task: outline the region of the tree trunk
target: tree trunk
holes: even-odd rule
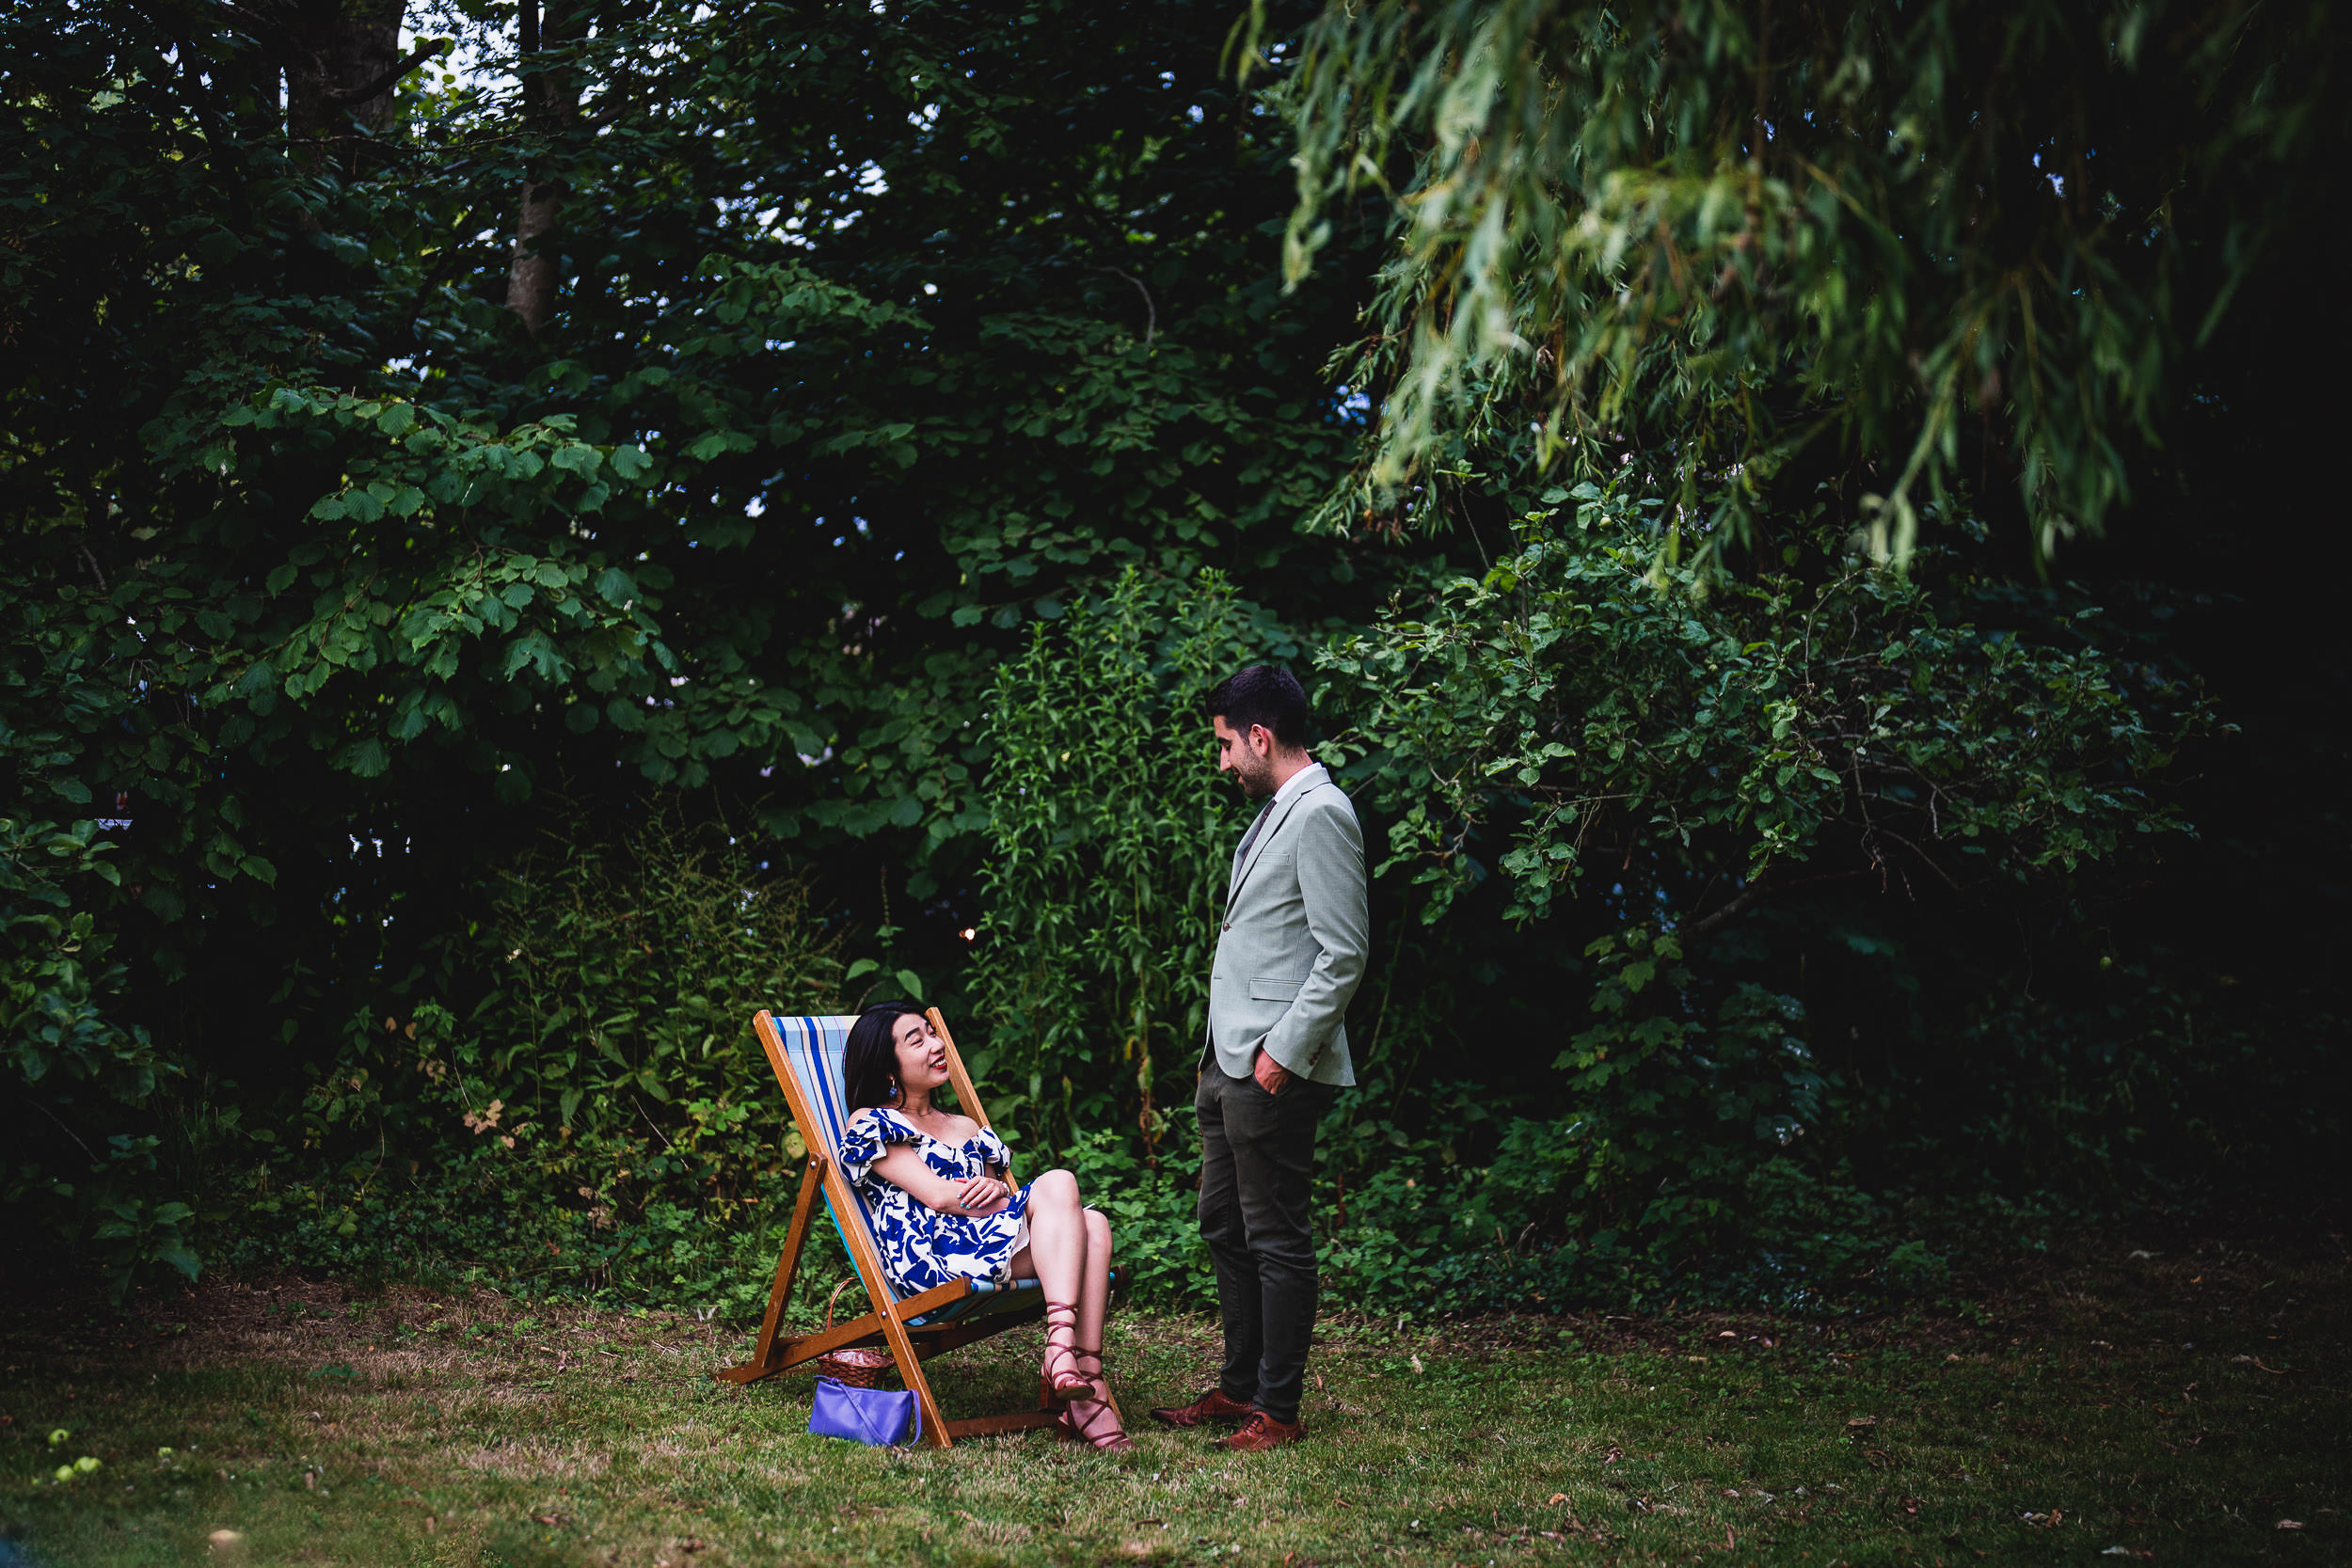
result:
[[[393,123],[405,0],[295,0],[274,9],[285,25],[278,41],[287,83],[287,130],[296,141],[316,141],[339,131],[348,116],[371,132],[381,132]],[[379,82],[382,88],[362,100],[351,96]],[[348,155],[338,161],[349,166],[356,161]]]
[[[515,245],[508,282],[506,305],[535,337],[553,312],[557,282],[553,238],[561,193],[555,183],[526,178],[521,187]]]
[[[557,228],[564,187],[553,172],[553,142],[577,116],[577,90],[572,72],[562,62],[562,46],[584,37],[587,15],[584,6],[558,6],[546,20],[545,37],[539,0],[519,0],[518,55],[523,83],[524,114],[533,148],[519,192],[514,253],[510,267],[506,305],[535,337],[554,313],[558,286]]]

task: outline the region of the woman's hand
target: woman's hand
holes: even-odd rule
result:
[[[1010,1198],[1010,1190],[1005,1182],[987,1176],[969,1178],[962,1185],[958,1207],[955,1212],[977,1217],[993,1213],[1004,1208]]]
[[[933,1173],[913,1146],[901,1145],[890,1148],[874,1163],[874,1170],[934,1212],[969,1217],[982,1217],[999,1212],[1009,1204],[1012,1190],[1006,1181],[983,1175],[970,1178],[946,1178]]]

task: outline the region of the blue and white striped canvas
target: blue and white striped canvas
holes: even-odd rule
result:
[[[844,1060],[849,1031],[857,1020],[850,1015],[820,1017],[778,1017],[774,1020],[783,1042],[786,1058],[804,1099],[820,1126],[818,1130],[824,1141],[823,1151],[830,1155],[838,1148],[846,1131],[847,1117]]]
[[[831,1160],[836,1157],[846,1130],[847,1114],[844,1060],[849,1031],[856,1021],[854,1016],[776,1016],[775,1020],[787,1065],[818,1126],[815,1130],[823,1142],[819,1150]],[[826,1208],[838,1232],[844,1221],[827,1194]],[[860,1203],[855,1222],[866,1226],[870,1240],[870,1223]],[[844,1253],[852,1251],[843,1236]]]

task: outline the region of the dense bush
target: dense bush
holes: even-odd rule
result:
[[[758,1302],[779,1190],[788,1190],[805,1152],[780,1106],[750,1024],[755,1010],[834,1011],[844,981],[838,937],[811,907],[805,883],[759,862],[765,851],[725,831],[654,820],[608,844],[566,816],[486,883],[484,918],[442,945],[437,963],[383,990],[349,1024],[340,1054],[314,1072],[301,1102],[298,1148],[263,1143],[222,1170],[235,1184],[215,1196],[233,1208],[231,1259],[383,1271],[472,1264],[515,1280],[705,1306]]]

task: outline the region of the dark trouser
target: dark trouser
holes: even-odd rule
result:
[[[1203,1167],[1198,1217],[1216,1272],[1225,1346],[1220,1386],[1227,1398],[1255,1405],[1283,1422],[1295,1421],[1316,1307],[1318,1258],[1310,1217],[1315,1132],[1321,1117],[1335,1096],[1334,1088],[1294,1077],[1278,1095],[1270,1095],[1251,1077],[1229,1077],[1211,1056],[1204,1065],[1195,1101],[1203,1140]]]

